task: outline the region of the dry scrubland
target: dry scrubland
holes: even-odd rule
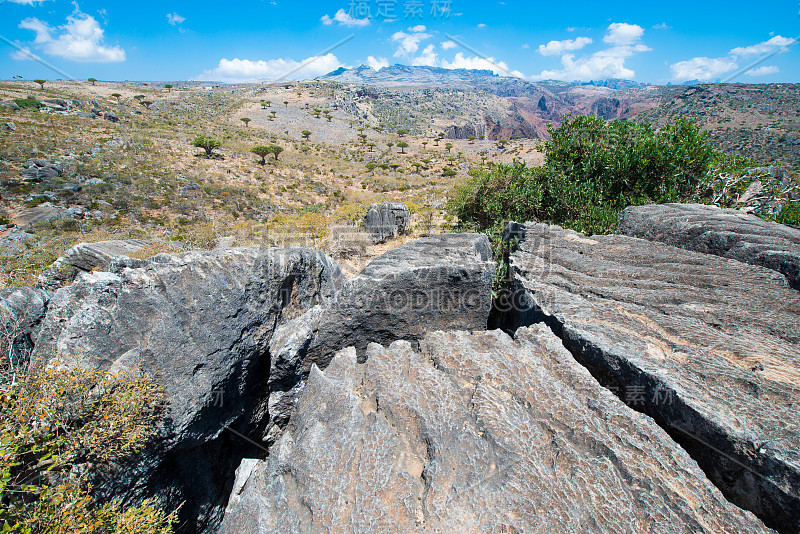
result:
[[[348,274],[354,274],[373,257],[405,240],[374,246],[359,232],[359,223],[370,202],[403,201],[412,209],[412,238],[447,231],[454,221],[443,210],[456,182],[482,162],[542,161],[533,141],[436,140],[436,118],[422,132],[418,121],[397,112],[402,106],[376,106],[339,84],[316,82],[276,86],[176,87],[131,83],[46,82],[43,89],[33,82],[5,82],[0,85],[0,101],[26,98],[78,100],[84,105],[62,113],[51,108],[15,110],[0,109],[0,125],[14,123],[15,132],[4,127],[0,139],[0,171],[3,223],[17,224],[19,229],[7,228],[0,236],[7,239],[22,230],[32,235],[1,251],[3,286],[32,284],[40,271],[70,246],[80,242],[134,237],[151,239],[154,243],[139,254],[145,256],[163,251],[222,246],[306,244],[316,246],[340,260]],[[25,182],[21,176],[33,157],[61,165],[64,173],[50,182]],[[34,208],[50,207],[79,208],[78,216],[39,222],[25,228]],[[210,159],[190,142],[200,134],[209,134],[223,143]],[[284,149],[277,161],[270,155],[263,167],[250,151],[254,146],[276,144]],[[114,111],[119,122],[84,116],[94,105],[103,112]],[[446,108],[440,115],[443,124],[449,119]],[[456,175],[443,176],[446,166]],[[307,140],[302,137],[304,129],[312,133]]]

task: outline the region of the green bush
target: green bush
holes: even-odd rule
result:
[[[39,109],[45,105],[40,102],[33,96],[29,96],[24,99],[17,99],[13,101],[21,108],[24,109]]]
[[[629,205],[670,202],[698,198],[698,191],[704,189],[708,170],[720,160],[709,144],[706,136],[689,120],[680,120],[657,131],[647,124],[619,121],[606,122],[590,115],[565,119],[559,128],[550,128],[551,139],[544,144],[546,158],[545,167],[527,168],[523,162],[472,171],[469,180],[458,188],[451,206],[462,222],[473,222],[482,230],[501,226],[508,220],[526,221],[531,220],[547,221],[590,234],[612,232],[617,223],[617,213]]]

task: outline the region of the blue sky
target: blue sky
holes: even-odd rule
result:
[[[800,32],[800,0],[754,2],[681,0],[668,1],[562,2],[438,0],[274,0],[240,1],[227,5],[199,0],[116,2],[41,0],[0,0],[0,78],[64,78],[44,64],[80,80],[93,77],[103,80],[160,80],[273,81],[293,72],[287,79],[310,78],[341,67],[369,64],[375,68],[396,63],[462,68],[489,68],[502,75],[511,74],[533,80],[549,79],[578,80],[618,78],[661,84],[698,80],[712,82],[732,79],[739,82],[800,82],[800,46],[791,46]],[[769,55],[748,72],[740,72]]]

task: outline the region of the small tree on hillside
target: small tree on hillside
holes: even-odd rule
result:
[[[117,99],[118,103],[119,102],[122,95],[119,93],[112,93],[111,96]]]
[[[244,123],[247,128],[249,126],[249,122],[251,122],[251,119],[246,117],[242,117],[240,120]]]
[[[142,94],[134,96],[134,99],[140,102],[144,100],[146,98],[145,95],[140,95]]]
[[[443,173],[442,173],[444,177],[454,177],[458,174],[455,170],[450,167],[446,167],[443,169]]]
[[[283,152],[284,150],[283,148],[277,145],[270,145],[270,151],[274,156],[276,161],[278,161],[279,154]]]
[[[393,142],[388,142],[386,143],[389,150],[391,153],[391,149],[394,145],[394,143]]]
[[[196,147],[203,148],[206,153],[206,157],[210,159],[213,155],[213,151],[221,146],[221,141],[217,140],[210,136],[204,135],[200,135],[193,140],[191,144]]]
[[[409,146],[408,143],[404,142],[405,141],[401,141],[397,143],[398,148],[401,148],[401,153],[404,154],[405,154],[404,149],[408,147]]]
[[[368,143],[367,144],[369,152],[373,152],[374,149],[376,145],[376,143],[372,142]]]
[[[284,105],[288,107],[289,102],[290,101],[286,100],[282,103],[284,103]]]
[[[372,176],[374,176],[374,171],[376,167],[376,164],[374,163],[369,163],[365,165],[368,171],[369,171]]]
[[[251,153],[253,153],[261,157],[260,165],[265,165],[266,163],[265,159],[268,154],[272,153],[269,146],[257,146],[251,149]]]
[[[302,137],[308,141],[310,139],[310,135],[313,133],[307,130],[303,130],[301,133]]]
[[[88,82],[89,82],[94,86],[96,85],[97,79],[92,77],[90,78],[88,78]]]
[[[446,149],[449,154],[450,152],[453,147],[454,146],[450,143],[448,143],[445,145],[445,149]]]
[[[401,130],[397,130],[397,132],[398,136],[402,137],[406,135],[408,132],[408,131],[404,129],[399,129]]]
[[[38,84],[39,84],[41,89],[43,90],[44,85],[46,82],[46,80],[38,79],[34,80],[33,81]]]
[[[144,100],[142,100],[140,104],[148,109],[150,109],[150,107],[153,103],[152,101]]]
[[[167,92],[171,93],[171,89],[173,88],[173,85],[169,84],[165,84],[164,87],[169,91]]]

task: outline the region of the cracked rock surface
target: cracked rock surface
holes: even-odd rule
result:
[[[714,206],[695,204],[665,204],[627,207],[620,215],[619,233],[664,243],[686,249],[738,260],[750,264],[762,266],[782,273],[794,289],[800,290],[800,229],[764,220],[754,215],[731,209],[721,209]]]
[[[516,326],[544,322],[561,337],[565,345],[598,380],[634,408],[650,415],[691,453],[711,479],[733,503],[756,513],[770,526],[788,534],[800,531],[800,294],[788,287],[784,278],[773,270],[625,236],[587,236],[555,226],[511,223],[505,232],[506,239],[519,244],[509,258],[509,277],[513,306],[509,306],[503,327],[512,331]]]
[[[729,503],[683,450],[648,417],[627,407],[580,366],[543,324],[519,329],[515,341],[500,330],[484,332],[433,332],[424,337],[416,351],[409,342],[397,341],[387,348],[371,343],[365,363],[359,364],[353,348],[340,352],[325,371],[313,367],[286,432],[274,445],[268,460],[244,463],[220,531],[225,534],[283,532],[404,532],[721,533],[770,532],[757,518]]]

